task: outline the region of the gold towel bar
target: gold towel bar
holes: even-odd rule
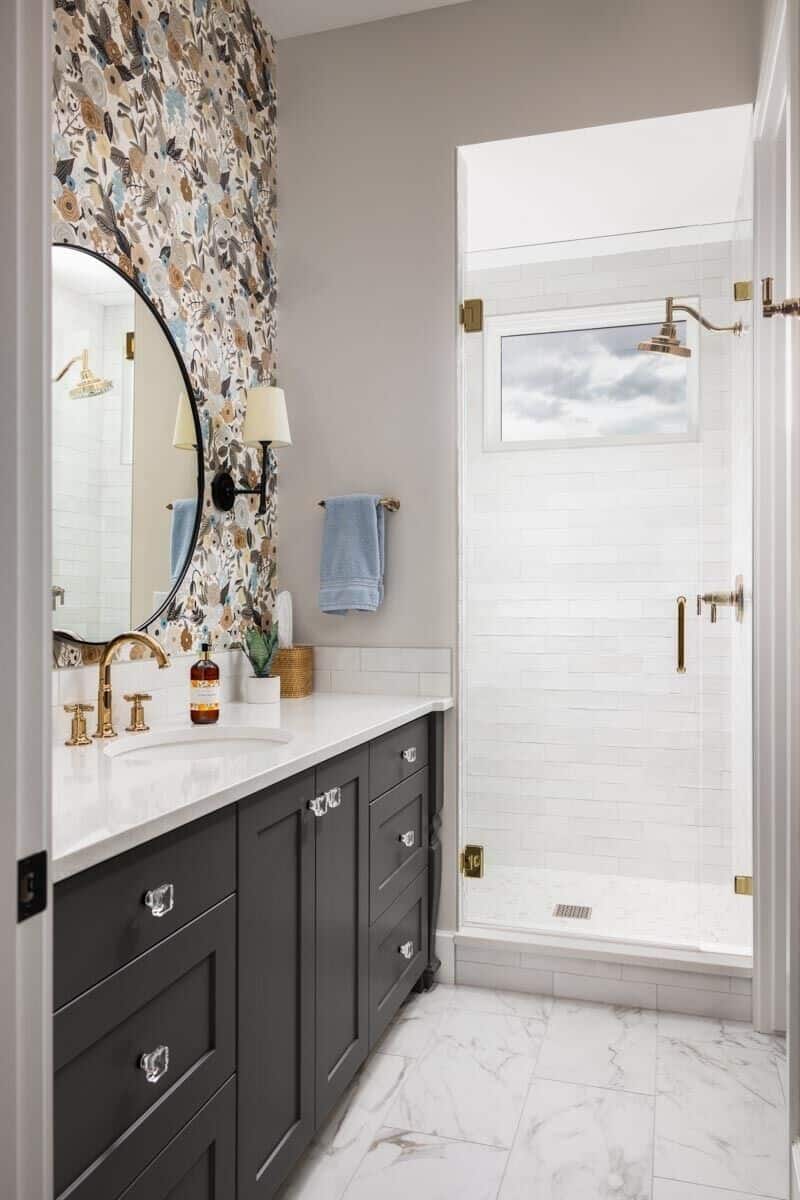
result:
[[[391,512],[397,512],[400,508],[400,500],[392,497],[383,497],[378,501],[379,505]],[[318,506],[325,507],[325,500],[318,501]]]

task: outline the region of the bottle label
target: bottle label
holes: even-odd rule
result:
[[[220,690],[218,681],[192,680],[190,686],[190,710],[194,712],[206,712],[219,710],[220,700]]]

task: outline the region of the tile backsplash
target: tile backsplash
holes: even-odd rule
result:
[[[452,657],[450,648],[332,647],[316,646],[314,657],[314,691],[376,694],[419,695],[440,697],[452,695]]]
[[[451,695],[451,650],[441,649],[315,647],[314,691],[321,692],[440,696]],[[114,720],[119,730],[128,723],[130,705],[124,701],[124,695],[133,691],[147,692],[153,699],[146,704],[146,717],[149,723],[179,717],[188,711],[190,657],[177,656],[165,670],[160,670],[153,659],[116,662],[113,667]],[[98,668],[93,665],[52,673],[53,730],[56,741],[62,741],[68,735],[70,718],[63,710],[63,705],[78,702],[96,703]],[[237,650],[214,649],[213,658],[221,668],[222,702],[241,700],[241,680],[250,669],[244,654]],[[93,730],[95,713],[90,713],[87,724]]]

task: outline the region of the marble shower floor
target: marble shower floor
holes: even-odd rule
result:
[[[441,986],[409,1001],[281,1193],[281,1200],[577,1200],[786,1200],[788,1189],[784,1046],[781,1039],[756,1034],[745,1024],[473,988]]]
[[[489,866],[483,880],[465,880],[463,894],[463,924],[529,932],[563,933],[730,954],[752,955],[752,898],[736,896],[731,885],[700,884],[613,875],[499,866]],[[590,920],[559,919],[552,916],[556,903],[587,905],[593,909]]]

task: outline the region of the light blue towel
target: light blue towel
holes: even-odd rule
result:
[[[348,611],[375,612],[383,601],[384,558],[384,508],[378,504],[379,495],[355,494],[326,500],[324,529],[321,560],[319,605],[322,612],[343,615]]]
[[[197,506],[197,501],[193,499],[180,499],[173,502],[171,529],[170,558],[171,579],[174,584],[184,567],[192,544]]]

